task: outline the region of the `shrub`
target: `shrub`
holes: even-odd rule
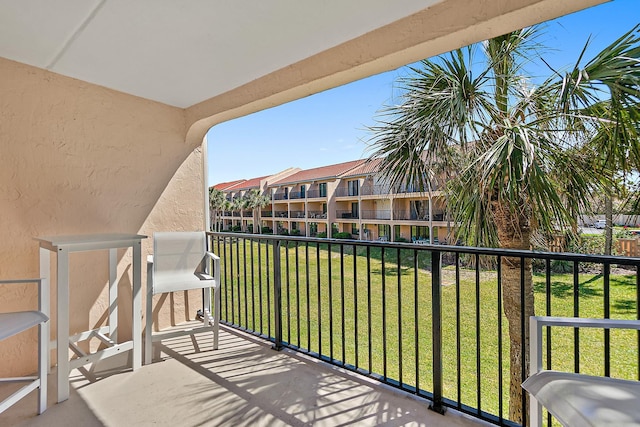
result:
[[[325,238],[327,237],[327,233],[325,232],[318,232],[316,236],[316,237],[321,238]]]
[[[409,242],[409,240],[403,237],[397,237],[395,240],[395,242],[401,243],[405,243]]]
[[[335,233],[333,237],[337,239],[352,239],[352,237],[351,233],[347,232],[337,232],[339,233]]]
[[[261,229],[262,234],[272,234],[273,230],[269,227],[267,226],[263,226]]]
[[[232,225],[231,231],[234,232],[240,232],[241,230],[241,226],[239,225],[234,225],[233,227]]]
[[[300,236],[301,234],[300,230],[298,229],[294,229],[296,230],[291,230],[291,232],[289,234],[292,236]]]

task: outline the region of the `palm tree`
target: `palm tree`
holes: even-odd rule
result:
[[[561,73],[553,70],[550,77],[537,86],[527,79],[524,68],[533,59],[539,57],[540,46],[536,41],[540,27],[529,27],[422,62],[419,67],[411,67],[411,75],[400,80],[402,88],[401,104],[384,108],[372,130],[371,159],[381,160],[381,169],[392,186],[401,186],[411,183],[427,190],[430,171],[443,165],[455,171],[446,189],[449,204],[460,235],[470,244],[513,249],[531,249],[532,231],[550,232],[558,225],[564,228],[575,222],[574,212],[584,211],[588,206],[590,195],[608,182],[610,165],[602,165],[596,170],[584,146],[602,120],[591,107],[599,102],[605,93],[616,94],[616,104],[625,112],[638,103],[640,43],[636,27],[597,55],[582,68],[580,58],[569,72]],[[526,404],[521,387],[523,367],[528,370],[528,327],[522,337],[521,312],[527,318],[534,314],[531,260],[504,256],[501,260],[503,308],[509,324],[510,350],[510,419],[521,423]],[[475,63],[479,51],[482,61]]]
[[[271,203],[271,199],[267,195],[263,194],[257,189],[252,189],[246,193],[244,197],[246,201],[246,207],[253,210],[253,223],[257,226],[254,226],[253,231],[255,233],[261,233],[261,227],[258,226],[259,222],[260,214],[260,210]]]
[[[209,187],[209,205],[211,220],[211,229],[215,231],[219,231],[219,220],[220,214],[224,207],[226,199],[224,192],[213,187]]]

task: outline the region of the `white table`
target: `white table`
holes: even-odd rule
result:
[[[69,398],[69,373],[72,369],[131,350],[133,371],[141,366],[142,344],[141,331],[141,240],[148,236],[132,234],[98,234],[92,235],[58,236],[42,236],[36,238],[40,247],[40,274],[42,278],[50,279],[50,251],[57,253],[57,393],[57,403]],[[108,326],[69,336],[69,254],[73,252],[92,251],[97,250],[109,250],[109,319]],[[117,306],[118,294],[117,271],[117,249],[132,247],[133,251],[132,335],[132,341],[117,343],[117,321],[118,313]],[[90,354],[85,354],[75,343],[93,337],[100,339],[107,346],[103,350]],[[78,357],[70,361],[68,352],[70,347]]]

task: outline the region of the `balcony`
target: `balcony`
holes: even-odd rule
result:
[[[350,210],[337,210],[336,213],[336,219],[358,219],[358,212],[353,212]]]
[[[339,188],[335,190],[335,193],[336,197],[357,197],[358,195],[358,191],[353,189],[345,188]]]
[[[261,211],[261,216],[264,217],[271,217],[273,216],[273,212],[271,211]]]
[[[289,199],[301,199],[305,198],[305,196],[302,192],[298,191],[294,192],[290,192],[289,195]]]
[[[422,221],[429,221],[428,213],[424,214],[419,214],[415,211],[403,210],[394,210],[394,220],[399,220]],[[433,216],[432,221],[444,221],[444,213],[435,213]]]
[[[507,419],[509,402],[509,324],[503,311],[500,265],[503,258],[534,267],[533,286],[537,314],[553,315],[572,313],[576,317],[638,318],[637,288],[640,259],[437,245],[235,235],[227,233],[212,233],[212,248],[217,253],[223,253],[222,318],[225,324],[251,333],[274,344],[276,348],[287,348],[433,402],[433,406],[457,410],[492,424],[512,426],[517,424]],[[612,376],[636,380],[639,374],[637,360],[640,349],[636,332],[616,337],[603,331],[583,337],[571,332],[564,335],[553,335],[554,345],[546,348],[544,357],[550,368],[566,367],[594,375],[610,371]],[[581,351],[588,353],[594,349],[605,356],[588,361],[580,357]],[[520,315],[519,327],[524,331],[526,327],[524,317]],[[261,272],[254,267],[266,263]],[[521,270],[516,276],[525,277]]]
[[[387,195],[391,194],[391,192],[388,187],[380,185],[366,185],[366,184],[362,186],[361,191],[361,196],[383,195]]]
[[[381,424],[471,427],[478,424],[451,411],[444,416],[428,410],[428,402],[407,398],[401,393],[379,386],[376,382],[351,375],[289,350],[278,352],[273,350],[270,343],[226,327],[221,327],[219,351],[211,351],[210,334],[197,335],[197,349],[188,337],[168,340],[160,346],[164,360],[145,366],[134,372],[110,372],[108,366],[103,365],[104,372],[95,371],[95,381],[88,381],[77,371],[71,372],[72,388],[69,400],[55,405],[55,387],[50,387],[50,406],[42,416],[35,415],[35,396],[27,397],[0,416],[0,426],[22,425],[54,427],[67,427],[71,425],[94,426],[136,426],[149,425],[182,426],[319,425],[353,425],[372,426]],[[55,383],[55,369],[50,375],[49,385]]]
[[[326,219],[327,217],[326,213],[324,213],[321,211],[308,211],[307,213],[307,217],[311,219]]]
[[[307,192],[307,198],[326,198],[326,192],[321,192],[318,190],[310,190],[308,191]]]
[[[288,200],[288,194],[282,193],[277,193],[273,195],[273,200],[279,201],[282,200]]]
[[[295,218],[304,219],[305,217],[305,213],[304,211],[300,211],[291,210],[289,213],[290,218]]]
[[[362,213],[362,219],[371,219],[386,220],[390,220],[391,218],[391,211],[389,210],[363,210]]]

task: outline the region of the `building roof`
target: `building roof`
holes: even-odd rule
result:
[[[380,171],[380,167],[381,159],[374,159],[370,161],[366,161],[360,165],[348,171],[341,175],[342,178],[356,176],[360,176],[378,173]]]
[[[238,180],[227,182],[219,183],[214,185],[213,188],[217,190],[224,191],[225,191],[234,186],[246,181],[245,179],[240,179],[242,180]]]
[[[360,160],[352,161],[309,169],[302,170],[283,179],[270,184],[270,186],[275,186],[321,180],[335,178],[340,176],[363,164],[366,160]]]
[[[227,188],[227,191],[237,191],[253,189],[259,189],[261,181],[269,177],[270,175],[266,176],[258,177],[247,179],[249,180],[244,180],[235,185],[231,187]]]

